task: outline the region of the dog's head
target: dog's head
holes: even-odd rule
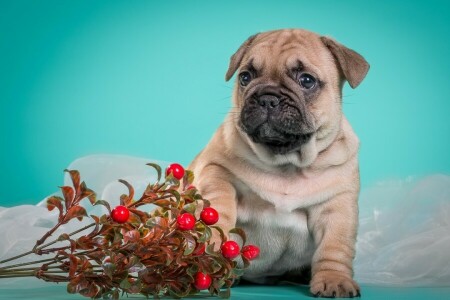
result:
[[[340,128],[342,87],[345,80],[354,88],[358,86],[367,73],[369,66],[361,55],[331,39],[303,30],[293,29],[267,32],[252,36],[242,44],[236,53],[232,56],[226,76],[227,82],[238,70],[233,100],[240,118],[233,118],[235,127],[244,135],[259,158],[272,164],[280,164],[294,160],[298,166],[305,166],[311,164],[317,156],[317,153],[326,148],[336,136]],[[292,160],[289,156],[296,156]]]

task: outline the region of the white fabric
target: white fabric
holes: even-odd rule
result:
[[[355,279],[360,283],[387,286],[450,286],[450,176],[442,175],[432,175],[421,179],[393,180],[383,182],[362,191],[360,199],[360,224],[357,242],[357,255],[355,261]],[[92,189],[98,193],[98,199],[108,200],[112,206],[118,205],[120,195],[127,192],[127,188],[116,180],[125,179],[136,188],[136,195],[142,194],[147,184],[156,180],[156,171],[145,163],[156,162],[164,169],[168,163],[148,159],[117,155],[92,155],[75,160],[68,168],[79,170],[83,181]],[[47,212],[44,199],[38,206],[26,205],[9,208],[0,208],[0,249],[0,260],[26,251],[32,248],[36,240],[52,227],[56,219],[56,212]],[[18,278],[20,279],[0,279],[0,288],[30,288],[49,284],[39,280]],[[56,237],[62,232],[71,232],[83,226],[77,220],[73,220],[52,236]],[[89,202],[85,204],[89,214],[102,214],[102,206],[92,208]],[[36,256],[28,256],[13,263],[36,259]],[[70,185],[70,178],[66,176],[64,185]],[[88,223],[89,219],[82,221]]]

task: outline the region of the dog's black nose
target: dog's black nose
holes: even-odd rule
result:
[[[269,94],[267,94],[260,96],[258,99],[258,104],[263,107],[269,108],[273,108],[279,105],[280,101],[280,100],[277,96]]]

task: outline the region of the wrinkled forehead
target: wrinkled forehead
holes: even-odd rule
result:
[[[320,39],[318,35],[308,32],[294,31],[268,32],[257,37],[248,51],[243,61],[243,67],[247,64],[251,64],[253,68],[259,71],[285,72],[287,70],[299,68],[312,71],[321,77],[325,76],[328,68],[323,67],[327,65],[334,66],[334,61],[329,51]]]

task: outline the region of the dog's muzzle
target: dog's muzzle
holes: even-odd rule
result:
[[[244,107],[241,117],[241,126],[244,130],[255,143],[263,144],[275,154],[285,154],[289,152],[297,150],[300,146],[308,142],[312,135],[309,131],[302,130],[301,121],[301,114],[298,108],[294,108],[291,104],[286,103],[288,99],[276,93],[253,94]]]

